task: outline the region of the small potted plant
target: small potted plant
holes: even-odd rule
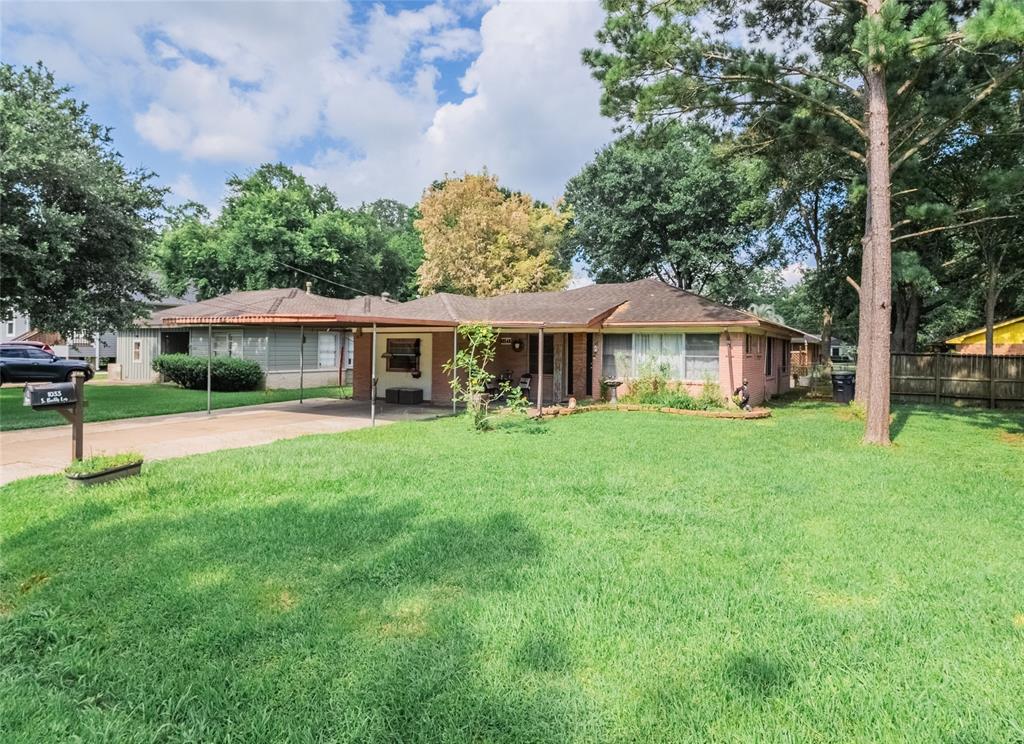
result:
[[[140,474],[143,461],[143,457],[140,453],[129,452],[115,455],[98,455],[74,462],[65,469],[65,475],[71,483],[77,486],[90,486]]]

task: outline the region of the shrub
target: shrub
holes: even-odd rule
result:
[[[702,390],[697,402],[701,410],[710,410],[723,408],[725,399],[720,386],[718,382],[714,381],[709,375],[705,375]]]
[[[214,357],[210,362],[211,387],[216,392],[232,392],[259,389],[263,380],[263,373],[257,362],[229,357]],[[172,382],[188,389],[201,390],[206,388],[207,380],[207,358],[182,354],[169,354],[156,357],[152,365],[154,370]]]
[[[697,399],[696,400],[686,392],[677,390],[678,391],[668,391],[657,399],[654,403],[662,407],[689,410],[700,410],[702,407]]]

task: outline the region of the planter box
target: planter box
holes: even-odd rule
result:
[[[79,486],[90,486],[140,474],[143,461],[139,461],[100,471],[94,473],[84,474],[66,474],[67,479],[74,485]]]

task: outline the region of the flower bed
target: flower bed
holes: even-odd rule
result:
[[[606,403],[595,404],[572,407],[562,406],[545,406],[542,410],[542,416],[547,417],[576,414],[593,411],[632,411],[655,412],[677,415],[697,416],[709,418],[750,420],[767,418],[771,416],[771,410],[766,408],[755,408],[750,411],[745,411],[736,409],[714,410],[697,410],[662,407],[654,405],[630,404],[620,404],[616,407]]]

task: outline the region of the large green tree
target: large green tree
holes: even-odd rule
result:
[[[153,173],[127,169],[113,146],[109,131],[89,118],[86,105],[70,97],[70,88],[59,86],[51,73],[41,66],[18,69],[0,64],[0,189],[0,314],[28,314],[37,328],[66,334],[78,331],[102,331],[126,326],[145,311],[144,301],[157,290],[152,282],[151,244],[165,191],[152,183]]]
[[[311,280],[317,293],[327,296],[350,297],[363,293],[378,294],[386,291],[399,296],[406,294],[415,269],[415,252],[394,244],[396,230],[370,209],[347,210],[340,207],[334,194],[325,187],[312,185],[283,164],[265,164],[247,175],[231,177],[227,183],[229,192],[221,213],[211,221],[206,210],[191,204],[176,212],[160,239],[158,251],[170,291],[179,292],[193,286],[202,299],[231,291],[302,285]]]
[[[948,6],[941,2],[900,2],[896,0],[752,0],[604,0],[609,14],[597,37],[601,46],[583,53],[604,88],[602,110],[613,117],[645,123],[669,116],[691,116],[747,132],[755,141],[811,141],[851,157],[863,169],[865,188],[863,254],[861,263],[858,396],[867,406],[865,442],[889,443],[889,371],[892,259],[892,176],[927,147],[949,135],[957,123],[974,114],[990,96],[1020,72],[1024,19],[1022,0],[993,0]]]
[[[383,198],[362,205],[358,211],[371,216],[385,236],[386,243],[390,251],[401,258],[408,270],[405,285],[395,294],[398,299],[406,300],[415,298],[418,294],[419,286],[417,270],[425,258],[421,236],[415,227],[415,222],[420,216],[418,206],[408,206],[395,200]]]
[[[640,134],[628,134],[606,147],[566,185],[565,199],[573,214],[572,243],[598,282],[632,280],[653,275],[672,285],[733,303],[748,301],[763,269],[779,257],[777,248],[764,239],[768,219],[767,190],[762,164],[755,158],[730,153],[707,129],[671,123]]]

